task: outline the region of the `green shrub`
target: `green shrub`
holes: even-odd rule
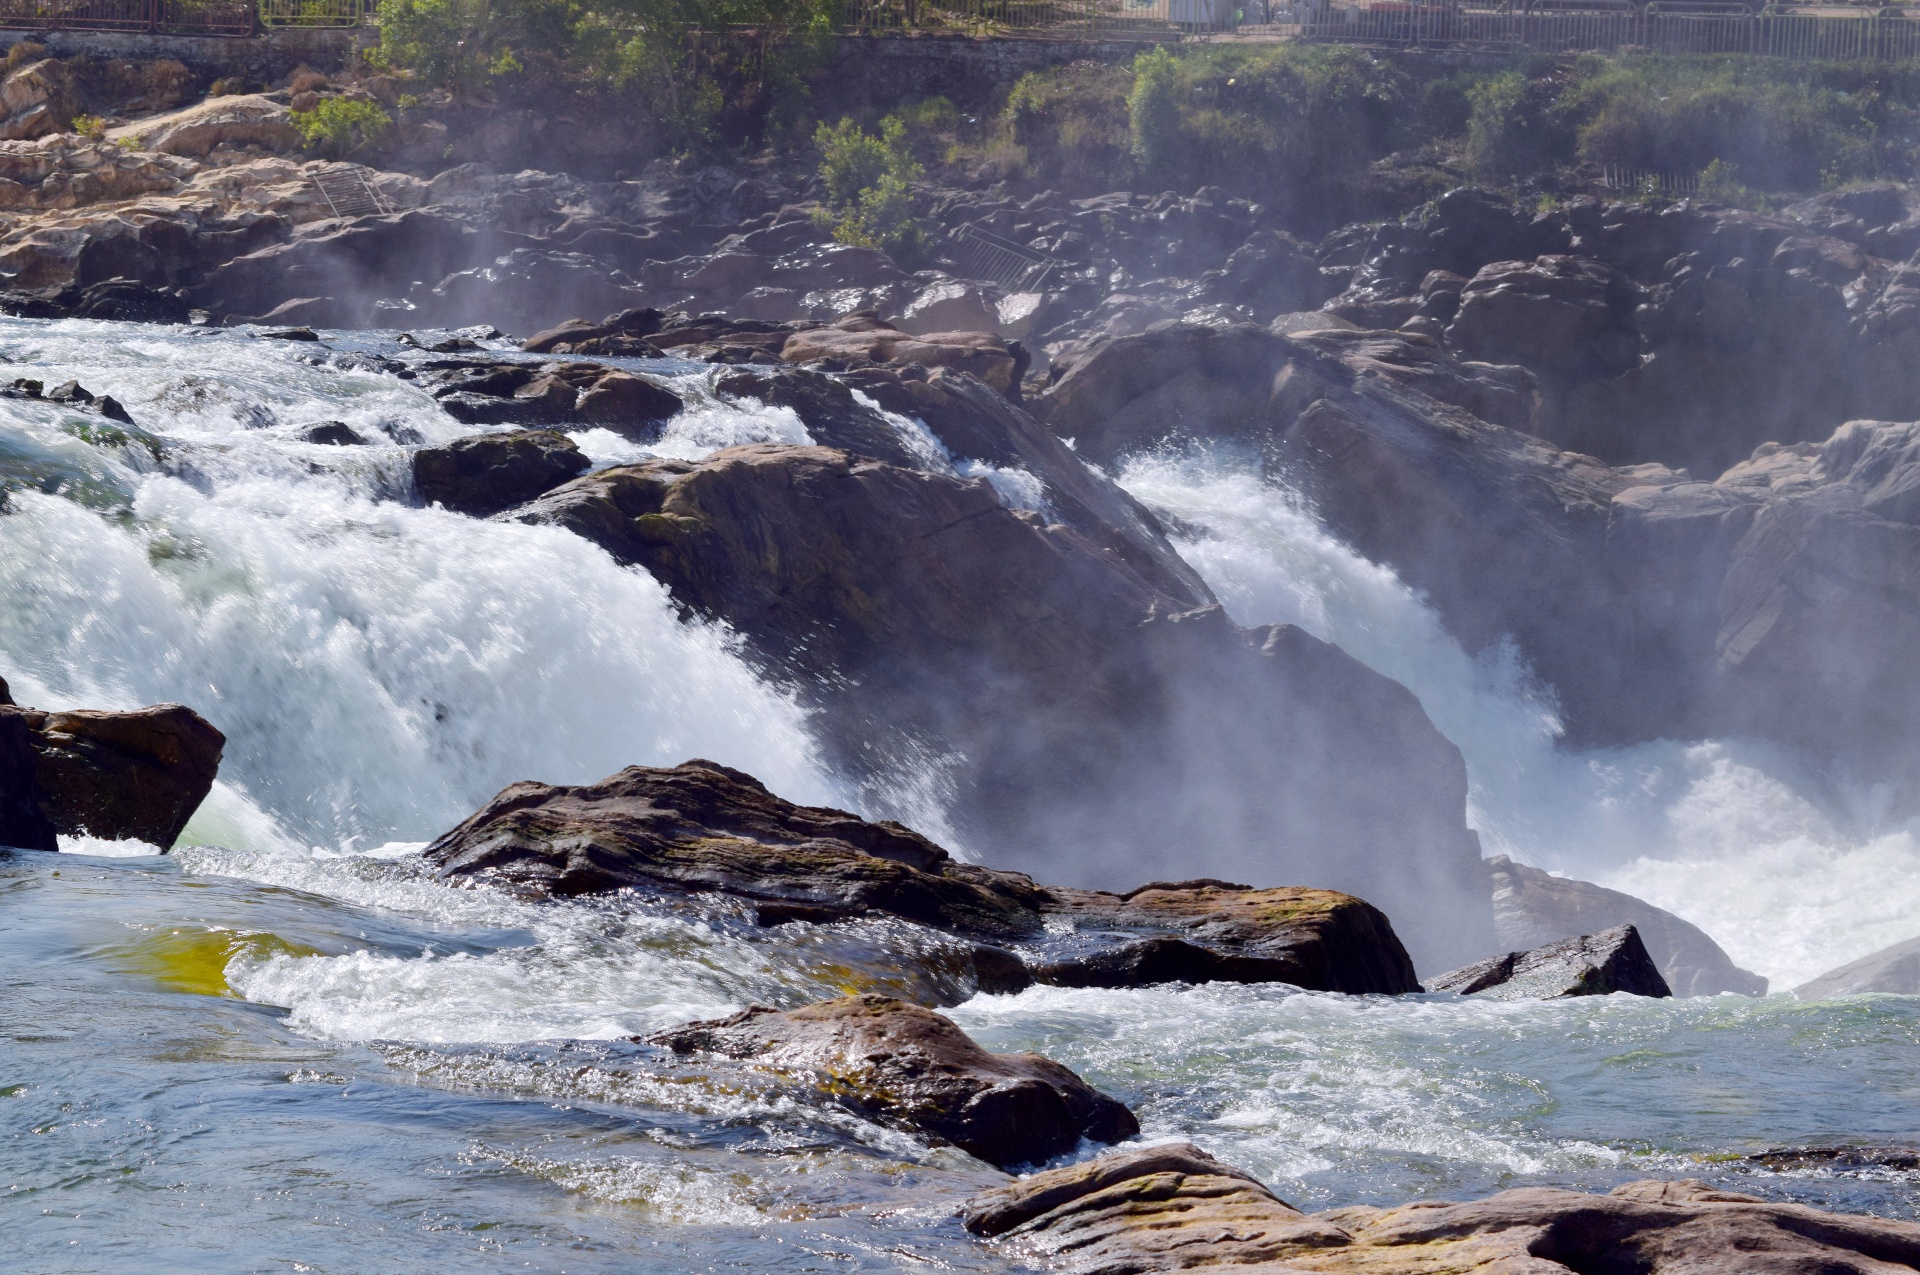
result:
[[[91,114],[83,114],[75,117],[72,122],[72,131],[90,140],[104,140],[107,130],[107,120]]]
[[[821,156],[819,173],[826,190],[826,205],[821,218],[832,227],[836,241],[885,250],[906,263],[919,259],[927,244],[925,231],[912,216],[911,184],[922,176],[922,169],[908,147],[905,121],[897,115],[884,118],[878,135],[867,133],[856,121],[845,117],[835,125],[820,124],[815,133],[815,145]]]
[[[1472,86],[1466,93],[1471,110],[1468,118],[1466,156],[1469,166],[1482,180],[1504,181],[1542,172],[1573,160],[1574,135],[1554,97],[1554,83],[1546,78],[1530,76],[1521,70],[1508,70]]]
[[[1178,67],[1172,54],[1163,47],[1156,47],[1136,56],[1133,65],[1134,80],[1127,99],[1132,155],[1144,174],[1171,175],[1180,165],[1181,139]]]
[[[382,107],[368,100],[334,97],[322,99],[311,111],[291,112],[291,123],[300,134],[307,150],[335,158],[343,158],[378,140],[392,126],[392,119]]]

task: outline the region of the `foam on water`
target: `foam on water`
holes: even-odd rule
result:
[[[1175,541],[1240,624],[1295,623],[1414,690],[1438,728],[1463,750],[1471,779],[1470,822],[1480,831],[1485,850],[1624,890],[1677,913],[1707,930],[1738,963],[1788,987],[1868,952],[1920,933],[1920,838],[1912,826],[1879,826],[1870,817],[1873,793],[1850,793],[1842,781],[1812,774],[1784,751],[1748,741],[1656,742],[1619,750],[1561,750],[1556,707],[1508,645],[1470,656],[1447,634],[1437,615],[1387,568],[1367,561],[1326,533],[1289,493],[1258,476],[1252,461],[1226,453],[1140,456],[1127,465],[1121,481],[1133,494],[1186,529]]]

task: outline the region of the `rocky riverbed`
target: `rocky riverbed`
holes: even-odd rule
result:
[[[130,1120],[87,1061],[105,1050],[164,1100],[169,1144],[196,1085],[236,1084],[239,1131],[259,1128],[284,1084],[304,1129],[320,1099],[347,1098],[367,1132],[295,1138],[357,1194],[448,1172],[463,1181],[458,1230],[519,1229],[450,1256],[669,1253],[668,1264],[1141,1270],[1256,1262],[1385,1272],[1501,1262],[1671,1270],[1731,1247],[1849,1271],[1912,1257],[1913,1212],[1900,1065],[1914,1044],[1909,1003],[1829,998],[1912,990],[1914,679],[1916,428],[1902,264],[1920,201],[1891,187],[1822,196],[1775,215],[1578,200],[1524,212],[1476,189],[1311,244],[1227,191],[1068,200],[1046,191],[922,189],[943,244],[929,270],[830,240],[802,171],[667,170],[619,183],[457,166],[418,176],[304,162],[287,118],[294,97],[386,91],[327,79],[180,106],[158,68],[97,82],[17,58],[9,71],[3,356],[23,374],[0,394],[0,576],[17,599],[0,632],[0,830],[21,970],[15,1040],[41,1070],[3,1089],[62,1150],[20,1152],[23,1200],[74,1190],[129,1235],[151,1216],[98,1173],[61,1185],[65,1163],[137,1160]],[[31,87],[124,96],[128,116],[92,140],[29,124]],[[169,1146],[126,1171],[213,1181],[250,1151],[242,1131],[205,1159]],[[1243,1239],[1173,1258],[1152,1209],[1231,1223]],[[983,281],[962,247],[975,230],[1020,246],[1046,273]],[[328,1261],[379,1265],[388,1243],[343,1222]],[[274,1238],[194,1235],[202,1251],[266,1261]],[[350,178],[390,210],[342,218],[326,183]],[[1778,901],[1810,860],[1836,874],[1814,900]],[[130,1044],[160,1011],[198,1045]],[[1727,826],[1759,830],[1744,863],[1716,850]],[[589,1203],[559,1224],[526,1188]],[[403,1203],[377,1229],[442,1225]],[[124,1008],[95,1023],[71,1009],[88,995]]]

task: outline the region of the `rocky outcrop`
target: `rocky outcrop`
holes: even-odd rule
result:
[[[1519,951],[1628,924],[1634,927],[1666,984],[1677,997],[1702,996],[1730,992],[1757,997],[1767,993],[1768,979],[1735,966],[1726,953],[1703,931],[1671,913],[1626,894],[1585,882],[1556,876],[1497,854],[1487,861],[1492,878],[1496,935],[1502,944]]]
[[[690,1024],[648,1039],[678,1053],[716,1054],[787,1072],[814,1072],[835,1095],[872,1117],[954,1145],[1003,1169],[1041,1162],[1072,1150],[1083,1139],[1111,1143],[1137,1134],[1138,1124],[1124,1105],[1092,1088],[1066,1067],[1033,1053],[1002,1055],[985,1051],[942,1015],[886,997],[863,995],[782,1011],[756,1006],[726,1019]]]
[[[465,423],[560,426],[573,429],[606,428],[638,442],[655,442],[664,423],[683,408],[679,396],[648,378],[595,363],[566,361],[535,365],[471,355],[430,360],[414,371],[418,383],[429,390],[448,414]]]
[[[243,94],[208,98],[178,111],[158,115],[109,131],[108,140],[117,144],[123,141],[137,149],[181,156],[204,157],[220,146],[253,147],[272,153],[295,153],[301,146],[301,136],[292,123],[288,106],[265,95]]]
[[[82,710],[54,712],[12,706],[0,688],[0,795],[11,836],[27,848],[54,849],[48,834],[85,835],[105,840],[134,839],[169,850],[213,785],[225,740],[221,733],[188,708],[170,703],[129,712]],[[23,784],[22,745],[31,753],[31,788]]]
[[[668,769],[630,767],[599,783],[570,788],[528,782],[509,786],[479,812],[432,843],[423,856],[444,878],[490,878],[540,895],[575,896],[628,888],[670,893],[720,892],[767,906],[770,919],[846,919],[878,913],[967,934],[1001,938],[1023,937],[1040,929],[1044,894],[1024,877],[961,864],[932,842],[896,822],[870,823],[841,810],[796,806],[775,796],[749,775],[701,759]]]
[[[1037,963],[1032,971],[1037,982],[1076,987],[1135,987],[1170,982],[1281,982],[1312,990],[1396,994],[1420,990],[1412,963],[1384,915],[1362,900],[1336,892],[1293,888],[1259,890],[1217,881],[1152,883],[1122,894],[1052,889],[1048,912],[1074,924],[1081,948],[1094,937],[1105,946],[1090,954],[1072,954]]]
[[[913,363],[928,367],[950,368],[971,374],[997,390],[1005,392],[1017,384],[1016,358],[1005,342],[993,334],[974,331],[938,332],[913,335],[863,313],[829,326],[796,332],[781,345],[780,358],[789,363],[831,361],[837,364],[874,363]]]
[[[1799,1204],[1776,1204],[1692,1181],[1634,1181],[1603,1196],[1553,1188],[1521,1188],[1469,1203],[1424,1201],[1395,1208],[1352,1206],[1308,1216],[1288,1206],[1246,1175],[1185,1144],[1119,1151],[1090,1162],[1035,1174],[969,1201],[962,1215],[969,1230],[1078,1275],[1137,1275],[1161,1271],[1258,1269],[1389,1275],[1506,1270],[1552,1275],[1558,1272],[1633,1271],[1651,1275],[1736,1274],[1764,1270],[1816,1270],[1865,1274],[1920,1264],[1920,1225],[1875,1217],[1828,1213]]]
[[[1920,937],[1892,945],[1829,971],[1794,989],[1801,999],[1819,999],[1858,994],[1883,993],[1901,995],[1920,995]]]
[[[853,773],[876,773],[903,749],[949,755],[963,832],[1005,865],[1077,885],[1122,887],[1160,874],[1173,846],[1191,868],[1334,888],[1370,899],[1399,921],[1416,962],[1433,969],[1492,943],[1484,871],[1463,820],[1465,768],[1407,691],[1294,627],[1237,630],[1217,607],[1203,607],[1161,563],[1166,544],[1103,521],[1099,533],[1132,545],[1126,557],[1069,525],[1004,505],[989,483],[885,464],[822,448],[758,445],[724,450],[698,462],[662,460],[598,471],[542,497],[519,516],[568,527],[658,577],[684,606],[726,622],[821,709],[821,733]],[[1081,470],[1087,500],[1126,514],[1132,505]]]
[[[589,467],[590,461],[567,436],[550,430],[527,430],[500,434],[478,435],[438,447],[422,448],[413,454],[414,482],[423,502],[483,518],[521,504],[573,479]]]
[[[1171,981],[1284,982],[1312,990],[1389,994],[1419,990],[1411,962],[1387,918],[1362,900],[1333,892],[1299,889],[1258,890],[1216,881],[1150,884],[1121,895],[1036,885],[1025,876],[956,862],[945,850],[895,822],[870,823],[843,811],[795,806],[775,796],[747,774],[695,760],[670,769],[632,767],[596,785],[568,788],[519,783],[428,848],[425,858],[447,880],[489,880],[529,894],[565,897],[630,889],[669,899],[708,892],[745,901],[759,924],[824,923],[890,916],[975,939],[1019,940],[1035,969],[1008,951],[975,945],[964,954],[978,991],[1016,991],[1034,980],[1070,986],[1131,987]]]
[[[1660,998],[1673,995],[1633,925],[1624,925],[1594,934],[1563,940],[1528,951],[1511,952],[1427,979],[1428,992],[1449,992],[1495,1000],[1531,1000],[1620,993]]]

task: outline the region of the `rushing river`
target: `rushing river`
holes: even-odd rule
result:
[[[706,756],[752,772],[788,798],[856,805],[862,798],[818,761],[799,707],[755,678],[724,631],[679,621],[662,588],[567,533],[406,506],[403,444],[466,434],[413,387],[338,355],[402,349],[378,338],[310,344],[103,324],[0,321],[0,355],[23,375],[116,395],[151,438],[48,404],[0,398],[0,477],[18,485],[0,522],[0,669],[23,704],[118,707],[174,699],[197,706],[229,735],[223,779],[173,856],[95,842],[0,857],[0,1269],[28,1271],[619,1271],[1007,1269],[957,1227],[953,1207],[999,1174],[771,1081],[630,1044],[629,1037],[751,1003],[795,1004],[885,982],[885,954],[924,939],[882,923],[756,931],[726,914],[667,913],[630,900],[542,906],[435,884],[414,869],[416,849],[513,779],[583,782],[624,766]],[[1186,1137],[1253,1171],[1300,1207],[1476,1194],[1530,1181],[1604,1186],[1641,1176],[1704,1176],[1771,1197],[1920,1217],[1920,1180],[1905,1174],[1766,1173],[1739,1157],[1781,1142],[1909,1140],[1920,1134],[1920,999],[1603,999],[1541,1005],[1344,997],[1219,985],[1189,990],[1031,992],[972,1000],[950,1014],[988,1047],[1040,1049],[1134,1107],[1149,1138]],[[1409,685],[1470,760],[1474,821],[1489,849],[1632,891],[1689,917],[1780,988],[1920,929],[1920,853],[1911,830],[1876,817],[1875,796],[1737,740],[1570,755],[1553,748],[1553,709],[1509,654],[1464,655],[1393,575],[1352,556],[1231,455],[1137,460],[1122,476],[1136,496],[1178,517],[1182,549],[1244,623],[1293,620]],[[806,441],[796,418],[708,403],[683,415],[658,450],[686,457],[749,439]],[[945,814],[904,774],[889,812],[943,836]],[[385,445],[344,449],[297,442],[299,430],[334,419]],[[633,457],[633,445],[600,431],[578,439],[601,462]],[[987,475],[1017,500],[1021,475]],[[704,372],[677,370],[698,399]]]

